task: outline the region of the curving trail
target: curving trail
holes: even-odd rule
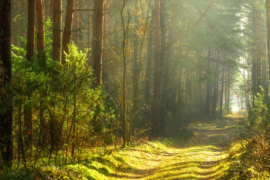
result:
[[[228,155],[228,148],[234,134],[238,126],[239,118],[227,118],[224,120],[212,123],[198,124],[192,124],[190,127],[195,134],[195,138],[185,145],[184,147],[179,145],[173,148],[169,148],[164,152],[158,152],[147,155],[147,153],[143,152],[137,158],[139,159],[143,157],[142,163],[139,167],[128,172],[115,172],[113,179],[147,179],[151,180],[162,179],[170,180],[183,179],[204,179],[202,180],[220,179],[223,175],[227,167],[224,161]]]

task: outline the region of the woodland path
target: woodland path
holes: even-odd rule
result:
[[[147,179],[151,180],[162,179],[170,180],[183,179],[220,179],[222,176],[226,168],[223,161],[228,155],[228,149],[230,141],[232,141],[233,135],[236,131],[240,119],[236,117],[232,117],[210,123],[203,123],[191,124],[190,128],[197,135],[192,140],[184,145],[179,143],[179,144],[172,148],[168,148],[166,152],[158,151],[156,153],[148,154],[144,152],[140,152],[140,158],[144,157],[143,161],[140,168],[134,169],[128,172],[115,172],[115,175],[113,179]]]

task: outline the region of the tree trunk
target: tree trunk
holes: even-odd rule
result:
[[[147,120],[149,121],[150,119],[150,112],[149,114],[150,108],[150,97],[151,81],[152,64],[153,46],[153,32],[152,27],[153,29],[153,24],[154,20],[153,19],[154,15],[154,11],[153,14],[151,22],[149,29],[150,29],[148,33],[147,44],[147,60],[145,72],[145,99],[146,111],[145,115]]]
[[[165,62],[165,55],[166,41],[165,18],[165,0],[161,0],[160,3],[160,18],[161,36],[161,50],[160,61],[161,73],[161,78],[160,82],[162,83],[161,88],[161,92],[162,96],[161,97],[160,122],[160,132],[162,133],[164,129],[165,122],[166,104],[166,98],[167,82],[166,78],[167,80],[166,74],[167,76],[167,70],[166,66],[167,62]]]
[[[103,64],[102,70],[102,77],[103,85],[106,89],[108,93],[109,92],[108,89],[109,85],[108,87],[108,63],[107,56],[109,51],[107,51],[107,47],[108,37],[107,38],[108,31],[108,10],[111,0],[106,0],[104,3],[104,11],[107,11],[104,15],[104,23],[103,32],[104,30],[103,49],[104,49],[103,54],[102,60]]]
[[[44,52],[44,29],[43,12],[43,5],[41,1],[42,0],[36,0],[36,4],[37,18],[38,27],[37,40],[37,45],[38,55],[39,57],[42,55],[40,54]]]
[[[221,96],[220,105],[220,109],[219,116],[221,117],[223,113],[222,111],[223,101],[223,96],[224,82],[224,65],[223,67],[222,81],[221,88]]]
[[[50,0],[50,13],[51,19],[53,17],[54,7],[54,0]]]
[[[206,94],[205,109],[205,116],[207,116],[207,118],[210,114],[210,104],[211,92],[210,88],[211,89],[210,83],[208,81],[207,83],[207,90]],[[211,53],[212,52],[208,51],[208,55],[207,70],[207,75],[210,76],[211,65],[210,61]]]
[[[14,36],[13,34],[14,38],[14,45],[17,46],[18,46],[18,37],[17,39],[18,31],[18,19],[16,16],[15,23]],[[18,13],[18,5],[17,0],[15,0],[14,3],[14,14],[17,15]]]
[[[92,15],[91,11],[88,11],[88,20],[87,18],[88,25],[87,23],[88,29],[88,34],[87,32],[88,41],[87,41],[88,43],[87,48],[91,49],[91,37],[92,39],[91,33],[91,29],[92,25],[91,27],[92,19]],[[88,55],[88,65],[90,65],[91,52],[89,50]],[[91,4],[90,2],[88,8],[91,9]]]
[[[157,138],[158,136],[159,123],[159,119],[160,93],[160,62],[161,42],[160,23],[160,0],[155,0],[155,19],[154,23],[155,27],[155,40],[156,48],[155,52],[154,71],[154,79],[153,106],[153,118],[152,127],[153,133],[152,131],[153,138]]]
[[[35,38],[35,6],[36,0],[28,0],[28,15],[27,42],[27,48],[26,59],[30,62],[34,55],[35,41],[34,36]],[[26,130],[24,133],[24,134],[26,138],[26,146],[27,144],[28,148],[31,148],[32,144],[32,113],[31,106],[25,105],[24,108],[24,125],[26,126]],[[27,95],[30,100],[31,94],[31,93],[28,89]]]
[[[227,108],[226,106],[228,115],[230,112],[230,69],[228,66],[228,83],[227,87],[228,85],[227,89],[228,87],[227,93],[228,91],[228,94],[227,99],[228,97]]]
[[[21,25],[21,29],[20,33],[21,31],[20,35],[23,37],[25,37],[25,33],[24,35],[25,32],[25,28],[24,30],[25,25],[24,22],[25,24],[25,20],[24,16],[25,18],[25,14],[26,13],[22,12]],[[22,0],[21,3],[21,7],[22,9],[26,9],[25,4],[25,0]]]
[[[62,64],[64,64],[66,63],[65,54],[66,52],[68,55],[68,46],[71,42],[71,38],[72,22],[73,12],[75,0],[68,0],[67,3],[66,13],[65,22],[65,26],[63,34],[63,42],[62,47],[63,45],[62,56]]]
[[[12,99],[6,95],[4,88],[10,81],[12,76],[11,61],[11,0],[0,0],[0,18],[0,32],[0,62],[1,66],[0,69],[2,69],[0,75],[1,82],[0,85],[0,100],[3,101],[7,99],[6,110],[2,113],[0,115],[0,151],[3,161],[8,167],[12,167],[13,148],[12,139],[12,114],[13,110],[12,103]]]
[[[216,61],[215,66],[215,77],[216,83],[214,85],[214,89],[212,103],[212,116],[214,117],[216,114],[217,98],[218,96],[218,79],[219,81],[218,76],[218,64]]]
[[[79,50],[83,50],[84,48],[84,33],[83,29],[84,25],[83,20],[84,11],[80,11],[79,14],[79,29],[78,33],[79,35],[78,44]],[[83,5],[82,2],[79,6],[79,9],[83,9]]]
[[[42,0],[36,0],[37,21],[38,25],[37,42],[38,57],[41,57],[42,53],[44,53],[44,31],[43,12],[43,5],[41,1]],[[41,138],[40,143],[39,145],[43,148],[46,140],[46,124],[44,116],[45,106],[43,99],[46,93],[45,91],[41,91],[40,94],[41,99],[40,106],[40,115],[39,113],[40,121],[40,136]]]
[[[62,20],[61,16],[62,12],[62,0],[54,0],[53,17],[53,34],[52,57],[53,61],[56,61],[60,63],[61,57],[61,30]]]
[[[93,59],[94,61],[93,66],[93,70],[94,70],[93,74],[95,78],[94,85],[94,87],[96,87],[102,84],[102,42],[103,38],[102,29],[103,10],[104,4],[104,0],[94,0],[94,6],[95,12],[94,10],[93,29]]]
[[[35,4],[36,0],[28,0],[28,17],[27,34],[27,48],[26,59],[30,62],[34,55],[35,41],[34,37],[35,35]]]
[[[134,24],[135,22],[134,33],[134,52],[133,56],[134,54],[133,67],[133,98],[135,98],[135,89],[138,72],[138,68],[139,70],[138,65],[139,67],[138,62],[138,42],[139,38],[138,34],[139,28],[139,16],[138,12],[139,14],[138,7],[138,0],[135,0],[135,20]]]
[[[74,11],[75,9],[73,17],[73,29],[72,36],[72,40],[77,47],[79,43],[78,42],[78,38],[79,38],[78,34],[79,24],[79,11],[76,11],[77,8],[78,10],[78,5],[77,5],[79,1],[80,0],[75,0]]]
[[[123,35],[123,40],[121,49],[122,53],[123,63],[123,130],[123,143],[122,147],[124,148],[126,144],[126,110],[127,106],[126,99],[126,50],[126,29],[124,19],[124,9],[126,5],[126,0],[123,0],[123,3],[121,11],[121,15]]]
[[[255,36],[256,40],[256,56],[257,60],[256,58],[257,68],[257,92],[261,92],[260,86],[262,85],[262,79],[261,62],[262,51],[261,42],[261,35],[260,31],[261,25],[260,12],[256,11],[256,38]]]
[[[257,14],[254,10],[253,13],[253,44],[252,42],[253,46],[252,61],[252,87],[253,97],[253,101],[252,103],[254,108],[254,102],[255,96],[257,93],[257,65],[256,60],[257,62],[256,49],[257,49],[256,46],[256,14]]]
[[[267,26],[267,50],[268,56],[267,54],[269,66],[270,66],[270,0],[266,0],[266,10]],[[269,72],[268,78],[269,77],[268,79],[270,79],[270,71]],[[268,92],[268,88],[267,87],[267,92]],[[268,93],[267,94],[266,92],[267,96],[268,96]],[[269,84],[268,82],[267,85]]]

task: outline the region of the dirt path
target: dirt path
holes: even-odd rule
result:
[[[217,179],[221,178],[226,168],[222,162],[227,156],[227,149],[232,137],[238,122],[237,119],[226,119],[226,120],[209,124],[197,125],[192,125],[190,127],[196,136],[190,143],[190,144],[184,147],[176,147],[168,149],[167,152],[157,152],[148,156],[145,153],[145,158],[140,168],[121,175],[117,171],[114,178],[119,179],[150,179],[154,180],[159,179],[173,180],[180,179]]]

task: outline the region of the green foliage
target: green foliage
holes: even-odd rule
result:
[[[23,180],[27,179],[28,180],[32,180],[36,179],[34,174],[30,173],[25,172],[27,171],[17,170],[9,170],[1,171],[0,169],[0,179],[3,180]]]
[[[265,92],[263,88],[261,86],[261,93],[257,93],[257,96],[255,96],[254,101],[254,108],[247,108],[249,109],[249,113],[247,118],[246,121],[248,123],[247,126],[251,127],[254,129],[258,130],[258,128],[263,127],[261,126],[267,127],[268,124],[267,119],[268,114],[267,113],[268,109],[264,102],[264,96]]]

